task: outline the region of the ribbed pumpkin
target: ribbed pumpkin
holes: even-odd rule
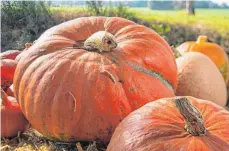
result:
[[[29,123],[28,122],[24,116],[22,112],[18,103],[14,97],[8,96],[5,93],[1,88],[1,137],[12,137],[17,135],[19,133],[17,132],[22,132],[28,128],[29,127]]]
[[[223,108],[211,102],[191,97],[176,97],[174,98],[164,98],[147,104],[127,116],[119,125],[116,129],[112,137],[109,145],[107,151],[228,151],[229,147],[229,112]]]
[[[196,42],[194,41],[189,41],[184,43],[177,47],[177,50],[182,54],[189,52],[199,52],[204,54],[208,56],[216,65],[220,71],[223,76],[226,83],[227,83],[229,75],[228,66],[228,58],[226,52],[218,45],[214,43],[206,42],[207,38],[207,36],[201,36],[203,35],[199,36]]]
[[[18,50],[8,50],[10,51],[6,51],[1,53],[0,54],[1,63],[0,61],[1,75],[1,86],[5,92],[6,90],[7,92],[7,90],[12,83],[13,82],[13,78],[17,63],[17,61],[15,61],[15,58],[22,52]]]
[[[151,101],[164,97],[174,96],[174,90],[177,85],[177,70],[172,51],[168,44],[156,33],[150,29],[128,20],[116,17],[84,17],[60,24],[46,31],[27,52],[22,55],[17,67],[15,74],[14,83],[15,95],[21,106],[23,112],[34,128],[35,128],[44,135],[51,138],[65,141],[84,140],[99,140],[107,143],[115,128],[124,117],[134,110]]]
[[[184,96],[188,95],[202,99],[208,100],[222,106],[225,106],[227,101],[227,91],[226,86],[224,80],[219,71],[213,62],[206,55],[196,52],[190,52],[176,59],[177,66],[178,70],[178,85],[176,91],[176,95],[179,96]]]

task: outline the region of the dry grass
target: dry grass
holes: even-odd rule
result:
[[[29,129],[24,133],[20,135],[20,134],[16,137],[10,139],[6,139],[2,138],[1,141],[1,145],[0,150],[3,151],[105,151],[106,149],[106,145],[100,143],[94,142],[78,142],[72,143],[60,142],[49,140],[48,139],[44,137],[35,130],[33,129]]]

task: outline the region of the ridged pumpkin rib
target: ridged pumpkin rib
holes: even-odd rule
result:
[[[26,69],[30,69],[29,73],[28,70],[24,72],[21,78],[21,79],[23,82],[24,83],[20,83],[19,88],[19,93],[22,94],[26,94],[22,96],[23,95],[19,95],[23,97],[19,98],[20,100],[24,100],[24,97],[26,97],[27,92],[24,91],[25,89],[26,88],[30,85],[28,84],[32,84],[29,82],[33,82],[33,79],[29,79],[32,77],[36,74],[37,70],[36,72],[36,69],[40,69],[40,67],[42,64],[42,62],[40,61],[39,63],[38,60],[35,60],[29,64]],[[48,58],[48,56],[45,56],[42,58],[39,59],[41,60],[43,59],[44,60]],[[46,72],[47,71],[47,67],[46,66],[46,70],[41,72],[42,73]],[[34,80],[34,82],[40,83],[38,82],[39,78],[38,80]]]
[[[121,39],[119,43],[119,48],[117,48],[117,50],[122,49],[119,51],[126,50],[122,52],[128,55],[131,60],[136,58],[139,61],[146,63],[146,66],[151,67],[153,71],[155,68],[159,68],[155,70],[160,70],[160,71],[165,78],[166,76],[166,79],[171,79],[171,76],[169,75],[174,74],[165,69],[171,66],[171,64],[167,64],[166,68],[162,68],[160,65],[164,63],[152,64],[152,63],[154,59],[155,58],[157,57],[157,60],[159,57],[161,61],[164,62],[167,60],[162,58],[169,58],[169,56],[171,57],[171,61],[174,61],[172,57],[170,56],[173,56],[171,52],[170,51],[172,50],[166,51],[166,47],[165,47],[160,43],[158,41],[162,42],[159,40],[161,39],[157,40],[156,41],[154,37],[149,37],[149,40],[145,39],[144,35],[141,35],[142,31],[140,33],[137,32],[136,31],[134,35],[138,35],[135,38],[131,37],[131,39]],[[149,57],[151,53],[154,57],[154,58],[148,59]],[[119,36],[116,35],[117,40],[119,40]],[[142,49],[141,45],[144,45],[144,49]],[[172,83],[175,83],[170,80],[168,80]],[[138,25],[132,25],[134,27],[133,28]],[[128,27],[124,27],[125,30]],[[144,37],[144,39],[141,38]],[[142,58],[142,60],[139,59]],[[133,43],[134,40],[134,45]]]
[[[92,119],[85,119],[86,116],[87,118],[87,114],[90,118],[94,111],[95,104],[93,100],[88,94],[89,93],[91,93],[91,88],[97,87],[97,85],[92,85],[92,81],[93,81],[98,78],[96,78],[96,73],[94,78],[93,79],[87,80],[90,73],[93,72],[94,74],[94,71],[87,71],[85,74],[85,66],[84,61],[80,61],[82,62],[77,66],[80,66],[78,72],[78,76],[79,74],[82,78],[81,80],[77,80],[77,87],[75,88],[77,91],[80,90],[79,97],[78,95],[79,100],[82,100],[82,103],[79,104],[83,107],[82,108],[81,113],[78,115],[80,115],[78,123],[79,123],[83,124],[81,126],[77,125],[74,125],[77,127],[76,132],[77,133],[81,132],[86,133],[87,133],[90,139],[93,139],[93,137],[91,134],[90,123],[87,123],[84,121],[88,120],[92,122],[96,122]],[[75,136],[75,138],[70,138],[73,139],[77,139],[81,138],[81,140],[86,140],[86,138],[85,138],[80,135],[79,136]],[[91,104],[91,108],[88,108],[87,105],[89,103]],[[95,64],[95,68],[97,69],[98,68],[98,64]],[[88,132],[85,131],[85,128],[88,129]],[[72,125],[71,129],[75,128]],[[92,125],[91,126],[93,129]]]
[[[140,25],[130,25],[123,28],[116,33],[115,36],[118,42],[125,42],[127,40],[134,40],[145,41],[152,44],[153,45],[159,44],[162,48],[164,50],[170,50],[164,52],[170,55],[173,55],[170,47],[163,45],[166,43],[162,38],[158,38],[158,36],[152,36],[152,32],[155,33],[149,29],[146,29],[144,26]],[[144,37],[144,39],[141,38]],[[157,35],[156,32],[155,34]]]
[[[170,78],[172,77],[170,75],[174,73],[170,73],[166,70],[162,70],[159,63],[157,64],[152,64],[153,61],[154,63],[154,59],[148,60],[150,59],[144,60],[138,59],[143,56],[146,57],[148,56],[145,54],[140,53],[139,54],[140,50],[141,49],[137,49],[137,46],[133,45],[133,48],[134,49],[129,49],[132,48],[132,47],[127,44],[125,44],[128,48],[121,46],[120,45],[120,50],[118,49],[116,50],[121,52],[118,52],[119,55],[120,53],[119,57],[123,56],[123,60],[124,60],[128,57],[131,58],[132,62],[137,62],[137,64],[143,64],[142,67],[142,68],[146,68],[148,70],[156,72],[154,73],[158,73],[157,71],[161,70],[160,71],[161,76],[167,81],[168,85],[172,85],[170,87],[176,88],[176,85],[174,85],[174,80]],[[164,59],[162,58],[167,58],[170,56],[166,51],[162,51],[158,52],[155,51],[150,53],[153,53],[155,57],[159,57],[161,58],[161,62],[164,62]],[[157,50],[161,50],[161,48],[163,49],[163,47],[159,47],[158,48],[159,44],[155,43],[152,47]],[[170,65],[171,64],[167,64],[167,69]],[[132,53],[130,54],[127,52],[131,51]],[[148,42],[146,39],[146,46]],[[122,51],[123,48],[126,51]],[[147,49],[146,47],[145,49]],[[147,54],[149,54],[148,52]],[[173,61],[172,59],[171,61]]]
[[[22,80],[25,73],[22,69],[21,71],[19,66],[18,68],[17,66],[15,73],[15,74],[19,74],[21,76],[14,77],[14,90],[19,90],[14,92],[15,94],[16,99],[19,103],[22,109],[23,112],[24,110],[24,104],[21,103],[20,99],[21,100],[24,95],[20,95],[25,93],[22,93],[25,91],[21,89],[18,89],[22,86],[20,85],[24,85],[24,80],[23,83],[15,83],[16,80],[20,80],[20,81]],[[24,68],[28,69],[28,67],[32,64],[26,63],[27,64],[23,64],[27,66]],[[34,58],[30,58],[34,60],[36,59]],[[18,64],[20,66],[20,60]],[[29,61],[29,60],[30,59],[26,60]],[[24,100],[23,102],[24,103]]]
[[[78,102],[81,107],[82,108],[80,113],[78,114],[74,113],[73,119],[75,116],[79,116],[78,118],[78,122],[77,124],[75,123],[71,125],[70,125],[71,130],[70,129],[68,130],[67,134],[71,134],[71,132],[72,128],[73,129],[77,130],[74,132],[78,133],[83,132],[83,133],[87,133],[84,130],[85,127],[88,127],[88,133],[89,135],[90,131],[90,127],[87,126],[89,125],[85,125],[85,120],[90,120],[85,118],[88,114],[92,114],[94,109],[92,108],[97,105],[95,105],[93,99],[87,94],[92,92],[91,91],[90,89],[93,87],[97,87],[97,86],[92,84],[92,80],[93,82],[96,78],[96,73],[93,77],[89,78],[91,73],[92,75],[94,72],[98,67],[98,63],[94,64],[93,64],[89,62],[90,65],[89,65],[91,69],[85,70],[88,67],[85,67],[89,64],[84,62],[87,61],[87,57],[84,57],[84,61],[81,57],[77,60],[79,60],[77,73],[74,74],[77,75],[78,75],[83,78],[76,80],[77,84],[76,82],[75,92],[77,92],[76,97],[77,100],[79,100],[79,102]],[[84,138],[80,135],[72,138],[70,139],[79,139],[80,137],[84,140],[86,140],[86,138]],[[87,106],[88,103],[91,104],[91,112],[90,110]],[[79,125],[79,123],[82,123],[82,126]],[[93,119],[92,119],[89,121],[93,121]],[[76,91],[80,91],[79,93]],[[80,101],[81,99],[82,101],[81,103]]]
[[[52,115],[54,115],[54,117],[59,117],[58,116],[58,114],[62,114],[61,113],[54,111],[53,112],[54,108],[54,107],[59,108],[54,110],[58,110],[60,108],[55,106],[57,105],[54,104],[60,104],[59,101],[61,100],[55,100],[58,99],[58,96],[56,96],[54,95],[54,96],[50,98],[51,101],[52,99],[54,103],[50,104],[50,106],[52,106],[51,112],[51,117],[53,117]],[[61,82],[66,80],[65,77],[68,76],[69,73],[63,69],[62,71],[63,71],[61,75],[56,75],[54,78],[58,78],[56,77],[58,76],[61,81],[60,82],[58,79],[56,86],[58,87],[58,93],[61,90],[62,90]],[[56,70],[61,70],[61,68],[65,68],[71,61],[72,63],[72,60],[70,60],[64,59],[68,62],[59,61],[61,62],[57,64],[56,63],[53,69],[50,71],[56,72]],[[73,53],[77,53],[73,51],[70,51],[71,53],[66,52],[65,55],[61,55],[61,53],[59,54],[63,57],[67,55],[68,56],[72,54]],[[55,133],[55,128],[56,124],[54,127],[49,127],[49,129],[53,129],[54,130],[53,132]],[[46,91],[52,92],[49,86],[45,89],[49,88],[50,89]],[[48,120],[44,122],[47,123],[48,121],[48,123],[52,121],[53,120]],[[55,121],[48,125],[53,125],[52,123],[58,122],[56,121]],[[52,94],[60,94],[55,92],[53,92],[55,93]],[[51,77],[51,75],[53,74],[49,73]],[[43,84],[41,80],[41,85]],[[46,94],[49,96],[50,96],[50,94]],[[55,58],[52,59],[55,61]],[[56,119],[54,118],[49,118],[52,119]],[[62,82],[63,85],[64,82]],[[50,64],[52,64],[51,62]],[[66,64],[67,62],[68,64]],[[53,80],[55,79],[51,79]],[[64,101],[63,99],[62,101]],[[59,120],[61,120],[60,118]]]
[[[54,56],[57,54],[49,54],[51,55],[46,55],[42,57],[39,58],[39,60],[35,60],[32,62],[27,63],[29,64],[26,69],[28,69],[26,70],[31,72],[24,72],[21,78],[21,80],[23,80],[24,82],[25,83],[21,83],[19,87],[19,92],[21,95],[20,96],[23,97],[23,96],[25,97],[28,93],[23,91],[23,90],[27,90],[24,88],[29,87],[27,86],[32,83],[29,83],[35,81],[37,83],[33,86],[37,86],[38,82],[39,84],[39,79],[40,79],[43,77],[35,77],[38,78],[38,80],[35,80],[33,79],[34,77],[32,79],[27,77],[31,77],[35,75],[36,75],[36,71],[38,71],[37,69],[39,68],[40,70],[40,66],[45,62],[42,62],[42,58],[44,60],[48,58],[50,58],[50,56]],[[43,72],[44,73],[48,70],[48,66],[46,67],[45,67],[41,73]],[[19,98],[20,100],[24,100],[26,98]],[[62,55],[69,55],[66,53],[64,54],[59,54]],[[27,82],[26,80],[25,82],[24,79],[27,79]],[[28,81],[28,80],[32,80],[34,81]],[[31,90],[31,89],[27,89],[28,90],[32,91]],[[20,104],[23,106],[25,105]],[[22,95],[22,94],[26,94],[24,95]],[[44,76],[43,74],[42,76]],[[31,87],[33,87],[32,85]]]
[[[28,79],[22,84],[24,85],[20,85],[20,88],[23,90],[27,90],[26,92],[22,92],[21,90],[20,94],[24,94],[25,95],[21,95],[19,96],[24,96],[25,98],[21,98],[19,99],[24,100],[27,97],[31,97],[33,98],[35,93],[35,95],[37,94],[36,91],[31,93],[31,92],[28,93],[28,90],[31,91],[34,91],[38,85],[39,84],[39,80],[35,80],[37,79],[41,79],[43,77],[34,77],[34,75],[37,74],[36,72],[39,68],[43,62],[40,60],[39,59],[40,63],[36,63],[39,61],[37,60],[35,61],[28,66],[27,69],[30,69],[31,72],[25,72],[23,76],[22,75],[22,80],[24,79]],[[43,71],[41,72],[45,72],[44,73],[49,69],[47,68],[51,66],[49,64],[45,69],[43,66]],[[44,55],[43,60],[49,57],[50,56],[45,56]],[[29,88],[27,87],[34,88],[32,89],[28,89]],[[32,79],[28,78],[29,77],[33,77]],[[53,56],[56,54],[50,54]],[[26,96],[29,94],[30,94],[30,96]],[[22,101],[22,102],[23,103],[25,101]],[[20,105],[24,106],[23,104]],[[24,88],[28,88],[26,89]],[[52,64],[51,65],[52,67]]]
[[[118,100],[118,104],[120,104],[121,103],[123,107],[119,106],[121,107],[119,108],[123,108],[124,107],[126,109],[121,109],[122,115],[124,115],[120,117],[124,117],[126,114],[130,113],[133,108],[129,102],[128,100],[127,93],[129,90],[130,89],[125,89],[124,84],[126,81],[123,80],[122,72],[121,72],[118,70],[122,67],[119,66],[123,63],[118,61],[120,60],[118,59],[116,54],[114,53],[111,54],[113,55],[106,55],[107,59],[112,63],[110,64],[111,68],[109,68],[109,72],[111,72],[115,78],[115,83],[114,81],[113,85],[118,88],[115,88],[120,91],[121,91],[117,97],[122,99]],[[101,76],[102,76],[100,72],[99,74]],[[120,111],[116,111],[114,112],[118,112]],[[133,76],[128,77],[130,78]],[[107,67],[106,70],[108,70]],[[105,94],[100,94],[103,95]],[[136,87],[135,85],[134,87]]]
[[[107,18],[104,24],[105,31],[107,31],[115,35],[115,37],[117,37],[116,32],[117,34],[119,30],[120,31],[123,28],[127,27],[131,25],[135,25],[137,24],[129,20],[124,19],[117,17],[113,17],[111,18]]]
[[[82,93],[83,89],[82,91],[83,88],[81,87],[77,89],[71,86],[74,85],[75,85],[77,79],[68,79],[70,72],[63,78],[65,79],[61,82],[64,84],[60,87],[59,88],[59,96],[56,96],[57,101],[56,102],[57,106],[59,103],[59,105],[52,109],[52,114],[54,118],[58,121],[53,121],[53,123],[55,123],[59,121],[57,120],[61,120],[61,121],[60,125],[56,125],[56,128],[53,128],[53,132],[52,133],[56,135],[56,138],[63,140],[70,139],[71,136],[63,135],[66,134],[71,134],[71,131],[73,128],[71,124],[67,124],[72,120],[77,125],[75,126],[79,125],[80,119],[79,115],[83,115],[82,114],[81,106],[83,106],[83,104],[79,104],[79,101],[77,104],[77,100],[80,99],[76,96],[75,96],[75,92],[81,93],[79,91]],[[74,66],[75,63],[76,65],[76,61],[74,61],[71,65],[72,70],[69,69],[68,71],[72,71],[73,69],[77,72],[73,73],[72,77],[78,72],[82,72],[81,69],[85,68],[78,61],[78,66]],[[61,115],[56,114],[55,113],[59,110],[64,110],[61,112],[64,112],[66,115],[67,113],[71,116],[62,117],[61,114],[63,115],[63,113],[59,113]],[[63,105],[62,107],[60,106],[62,101],[65,101],[65,108]],[[68,90],[62,89],[67,86],[68,88]],[[56,119],[57,117],[61,117],[63,119]],[[81,81],[84,81],[83,77],[82,76]],[[82,98],[82,94],[80,95]],[[73,105],[69,105],[69,103],[71,104]],[[74,98],[71,97],[73,97],[74,95]],[[58,100],[61,99],[63,100]],[[61,96],[62,94],[62,98]]]
[[[41,95],[42,97],[48,92],[45,90],[44,89],[41,93],[39,90],[39,86],[41,86],[43,77],[46,76],[46,73],[49,72],[50,68],[51,68],[57,64],[47,64],[47,66],[41,70],[40,70],[41,66],[39,66],[43,63],[42,61],[36,66],[30,67],[30,70],[32,74],[33,75],[31,79],[27,81],[26,90],[24,87],[25,93],[24,91],[25,95],[24,101],[23,101],[21,102],[22,104],[26,109],[24,109],[24,113],[27,117],[31,117],[31,115],[35,115],[39,114],[36,112],[40,112],[41,116],[46,110],[46,107],[40,108],[38,110],[37,106],[29,104],[29,101],[26,101],[28,97],[29,98],[32,100],[33,100],[34,104],[38,103],[37,97]],[[33,126],[34,124],[37,120],[41,120],[36,116],[31,118],[32,120],[31,122]],[[33,76],[37,74],[38,68],[42,74],[43,73],[45,73],[41,76]],[[48,133],[48,128],[45,126],[42,127],[45,129],[44,134]],[[44,102],[43,101],[39,101],[39,105],[44,104]],[[49,92],[48,94],[51,96],[52,95],[56,93],[53,93],[53,94]],[[41,119],[42,123],[41,124],[43,125],[44,121],[42,120]],[[48,101],[47,99],[46,103],[50,103]],[[25,104],[23,104],[23,102],[27,103]],[[32,69],[33,67],[34,71]],[[45,115],[48,116],[50,115]],[[32,89],[29,89],[30,88]]]
[[[24,61],[22,62],[23,61],[19,61],[17,67],[15,71],[15,75],[19,75],[17,76],[15,76],[14,79],[13,84],[14,82],[14,89],[17,90],[19,90],[14,92],[15,94],[16,100],[20,101],[18,100],[20,100],[19,98],[19,94],[20,92],[19,87],[21,83],[16,81],[21,81],[22,78],[25,71],[25,69],[27,69],[29,65],[30,67],[31,62],[32,62],[37,59],[36,58],[35,56],[30,56],[29,58],[25,60],[21,59],[19,59]],[[21,58],[23,58],[24,57],[22,52],[21,54]],[[24,70],[21,70],[21,66],[23,65]]]
[[[136,64],[130,62],[126,62],[129,66],[136,70],[140,72],[142,72],[155,78],[159,80],[167,87],[173,91],[174,91],[174,89],[170,82],[162,77],[163,76],[158,73],[152,70],[147,70],[147,69],[140,66]]]
[[[162,48],[163,46],[166,51],[166,49],[170,50],[165,52],[168,53],[171,55],[172,55],[172,51],[170,47],[166,46],[165,47],[166,41],[164,39],[160,38],[159,37],[157,33],[147,28],[146,29],[143,25],[139,25],[135,24],[134,25],[130,25],[123,28],[118,31],[115,35],[115,36],[117,39],[117,41],[122,41],[126,39],[141,39],[141,41],[143,36],[144,38],[144,40],[153,41],[157,43],[161,44]],[[152,33],[154,33],[154,36],[152,36]],[[155,36],[156,35],[158,36]]]
[[[75,103],[71,101],[70,102],[68,98],[66,95],[66,90],[63,89],[67,84],[66,82],[70,73],[71,72],[69,72],[72,66],[72,61],[70,60],[66,60],[66,62],[61,62],[64,63],[60,66],[59,71],[60,73],[62,70],[63,74],[60,79],[60,81],[58,80],[59,83],[54,96],[51,111],[53,118],[50,119],[54,121],[53,122],[49,124],[49,120],[47,118],[46,124],[47,122],[50,127],[48,128],[53,130],[51,133],[51,134],[56,134],[54,135],[53,136],[61,140],[65,140],[66,139],[65,137],[69,138],[67,137],[69,136],[64,136],[66,128],[65,126],[69,126],[68,125],[65,120],[70,118],[70,116],[62,116],[66,114],[66,112],[74,112],[69,107],[69,103],[71,104],[70,106],[75,107]],[[71,92],[71,84],[70,86],[68,83],[69,87],[68,93]],[[51,126],[52,123],[59,123],[59,125]],[[59,102],[65,101],[64,106]],[[69,70],[65,70],[65,69],[67,66]],[[73,96],[75,95],[73,94],[72,94]],[[57,118],[58,117],[60,118]]]
[[[81,96],[81,100],[83,100],[82,106],[83,105],[87,106],[87,103],[91,103],[91,109],[86,107],[85,108],[84,112],[81,114],[82,116],[80,119],[80,123],[82,123],[82,126],[77,127],[80,129],[77,131],[80,131],[84,133],[88,133],[89,137],[92,139],[97,137],[96,134],[96,133],[100,133],[100,135],[104,135],[105,131],[103,131],[100,129],[94,129],[93,124],[94,123],[100,124],[100,122],[96,120],[100,120],[96,117],[100,117],[100,114],[103,114],[103,112],[99,110],[105,109],[103,110],[107,110],[106,106],[109,106],[109,102],[108,100],[104,100],[104,97],[108,94],[103,91],[110,91],[105,88],[108,87],[110,82],[107,83],[107,85],[104,85],[102,84],[107,82],[103,81],[105,80],[106,76],[102,75],[98,69],[96,76],[92,76],[94,75],[90,72],[87,72],[84,79],[81,79],[85,82],[82,84],[81,85],[83,86],[82,90],[83,94]],[[99,85],[92,85],[92,81],[93,81],[99,78],[100,79],[100,81]],[[97,126],[99,127],[103,127],[102,126],[107,124],[108,123],[103,123],[101,120],[102,124]],[[96,116],[91,116],[89,115],[94,113],[95,112],[99,114]],[[92,92],[102,92],[104,93],[102,93],[97,95]],[[95,117],[91,119],[90,119],[83,118],[86,116],[89,117]],[[94,94],[93,97],[89,95],[86,94],[90,93]],[[99,96],[103,98],[95,98],[95,96]],[[83,69],[85,72],[85,68],[86,68],[84,65]],[[91,122],[89,123],[85,122],[88,120]],[[103,77],[104,80],[101,79],[100,78]],[[110,114],[106,114],[105,117]],[[93,78],[93,80],[91,76],[95,77]],[[103,111],[106,113],[107,113],[107,111]],[[99,68],[99,66],[95,67],[98,68]],[[81,137],[83,136],[79,136],[77,137]],[[107,79],[108,81],[110,80],[108,79]],[[87,129],[87,131],[84,130]],[[91,80],[86,80],[89,79]],[[112,113],[114,112],[109,112]]]

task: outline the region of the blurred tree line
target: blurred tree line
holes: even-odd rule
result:
[[[148,4],[147,4],[150,9],[165,10],[178,9],[182,9],[186,8],[186,4],[187,0],[176,1],[172,1],[162,0],[160,1],[148,1]],[[211,1],[195,1],[191,0],[193,1],[189,1],[193,3],[193,7],[196,8],[229,8],[229,6],[228,6],[225,4],[220,5],[215,3]]]
[[[119,17],[117,16],[122,17],[131,20],[135,20],[136,18],[134,13],[127,10],[129,9],[121,3],[120,3],[116,6],[115,7],[111,1],[109,1],[109,5],[105,6],[103,1],[87,1],[86,3],[87,9],[90,15],[97,16],[105,16],[109,17],[114,16]]]
[[[118,6],[121,2],[122,4],[122,5],[130,7],[148,7],[152,9],[159,9],[163,10],[170,9],[184,9],[186,6],[186,0],[175,1],[169,0],[163,0],[157,1],[149,0],[141,1],[143,0],[126,1],[114,0],[116,1],[106,0],[108,1],[103,1],[103,6],[109,6],[111,2],[114,7],[115,6]],[[225,4],[226,3],[220,5],[209,0],[206,1],[206,0],[195,1],[193,0],[195,9],[196,8],[229,8],[229,6]],[[67,0],[69,1],[52,1],[51,4],[53,6],[64,6],[62,5],[71,6],[82,6],[86,5],[88,1],[84,0],[71,1]]]

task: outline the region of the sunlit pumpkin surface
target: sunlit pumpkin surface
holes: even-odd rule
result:
[[[220,72],[213,62],[210,59],[210,58],[203,54],[198,52],[190,52],[176,59],[176,60],[178,71],[178,85],[176,91],[176,95],[179,96],[187,96],[187,95],[202,99],[208,100],[222,106],[225,106],[227,102],[227,91],[226,87],[225,82]]]
[[[107,142],[111,136],[115,128],[124,117],[134,110],[151,101],[164,97],[170,97],[174,96],[174,90],[177,86],[177,69],[174,57],[172,51],[167,43],[156,33],[150,29],[125,19],[115,17],[111,18],[103,17],[85,17],[63,23],[48,30],[26,51],[20,54],[20,59],[15,74],[14,83],[15,95],[21,106],[23,112],[34,128],[35,128],[44,135],[50,138],[66,141],[79,140],[99,140]],[[100,53],[88,51],[80,47],[85,40],[98,31],[106,31],[112,34],[115,38],[117,42],[117,47],[109,52]]]
[[[227,151],[229,148],[229,112],[223,108],[219,106],[208,101],[198,99],[191,97],[187,97],[192,104],[199,110],[203,117],[204,121],[204,125],[206,129],[206,135],[202,136],[193,136],[184,129],[185,125],[184,118],[179,112],[175,105],[173,98],[167,98],[158,100],[154,102],[149,103],[127,116],[116,129],[108,147],[107,151]]]

